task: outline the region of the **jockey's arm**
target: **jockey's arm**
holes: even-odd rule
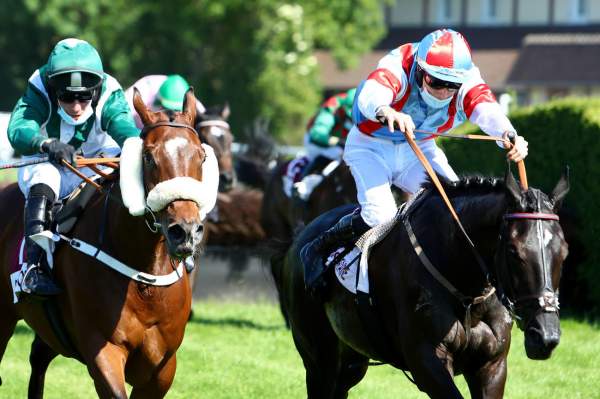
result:
[[[121,147],[126,139],[130,137],[139,137],[140,130],[136,126],[131,112],[122,90],[118,89],[113,92],[107,100],[103,108],[101,120],[101,126],[117,143]]]
[[[24,155],[33,155],[41,152],[41,143],[48,138],[41,135],[40,131],[41,126],[46,120],[49,113],[48,103],[44,97],[29,86],[28,87],[26,93],[19,99],[12,113],[7,130],[8,139],[14,149]]]
[[[392,52],[380,60],[377,69],[369,75],[364,85],[357,98],[358,106],[362,114],[370,120],[379,121],[385,120],[391,133],[395,130],[394,125],[398,126],[401,132],[405,132],[414,137],[413,131],[415,126],[410,115],[395,110],[392,105],[398,97],[402,95],[406,92],[408,85],[408,79],[400,61],[400,53]]]
[[[330,146],[330,135],[331,131],[335,124],[335,118],[331,111],[327,108],[321,108],[319,112],[315,118],[313,125],[309,131],[310,141],[315,144],[324,147]]]
[[[514,146],[507,154],[508,158],[516,162],[525,158],[528,153],[528,143],[524,138],[516,133],[516,130],[497,102],[489,87],[481,81],[480,83],[467,86],[463,98],[463,110],[471,122],[479,126],[482,131],[491,136],[506,139],[510,133],[514,133],[516,137]],[[498,145],[503,148],[508,148],[503,142],[497,141]]]

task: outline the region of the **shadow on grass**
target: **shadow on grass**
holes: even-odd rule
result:
[[[262,331],[273,331],[286,329],[284,325],[264,325],[253,322],[254,321],[227,317],[229,318],[212,318],[198,317],[194,317],[188,322],[197,324],[215,326],[229,326],[239,328],[247,328]]]

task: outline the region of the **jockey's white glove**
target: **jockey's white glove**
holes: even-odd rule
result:
[[[505,143],[505,148],[510,148],[507,154],[507,158],[515,162],[518,162],[524,159],[528,154],[528,142],[522,137],[513,132],[515,135],[514,145],[512,147]],[[505,132],[503,135],[503,139],[508,140],[510,132]]]
[[[340,143],[340,138],[335,136],[330,136],[328,140],[328,145],[332,147],[338,145],[339,141]]]
[[[404,133],[408,134],[411,138],[415,139],[414,133],[415,125],[410,115],[395,110],[389,106],[381,106],[376,113],[376,118],[382,123],[387,125],[390,132],[394,132],[396,126]]]

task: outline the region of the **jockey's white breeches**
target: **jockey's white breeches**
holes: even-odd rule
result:
[[[83,180],[64,166],[57,166],[49,162],[45,162],[20,168],[18,174],[18,184],[26,199],[27,198],[30,188],[36,184],[42,183],[48,185],[54,192],[58,200],[71,194],[74,190]],[[120,151],[119,147],[110,146],[101,150],[96,154],[85,154],[89,157],[95,157],[101,154],[105,157],[115,157],[119,155]],[[92,176],[96,174],[91,168],[83,168],[78,170],[87,177]],[[45,156],[42,154],[29,156],[24,156],[22,160],[31,160]],[[106,169],[104,166],[99,169]]]
[[[366,223],[372,227],[391,220],[397,212],[397,207],[391,189],[392,183],[405,192],[412,194],[417,191],[426,178],[426,172],[408,143],[404,142],[396,144],[388,140],[368,136],[362,133],[354,126],[350,132],[346,141],[343,159],[349,167],[356,183],[358,201],[361,207],[361,215]],[[419,142],[419,146],[438,175],[443,176],[450,180],[458,180],[457,176],[448,163],[446,156],[437,146],[433,140]]]
[[[311,162],[320,155],[333,160],[341,160],[343,152],[343,148],[339,145],[328,147],[322,147],[310,142],[310,138],[308,133],[304,135],[304,141],[303,143],[306,150],[306,155],[310,162]]]

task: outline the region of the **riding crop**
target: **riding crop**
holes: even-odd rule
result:
[[[109,175],[105,173],[96,165],[103,165],[115,169],[119,167],[120,158],[90,158],[76,157],[76,166],[74,166],[62,159],[62,164],[78,176],[90,184],[94,186],[97,190],[101,191],[101,186],[77,170],[77,168],[88,167],[101,176],[106,178]],[[6,169],[19,168],[42,163],[49,162],[49,156],[44,156],[44,157],[8,163],[0,164],[0,170]]]

